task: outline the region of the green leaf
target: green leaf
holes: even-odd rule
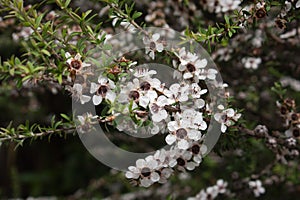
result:
[[[67,115],[62,113],[61,115],[60,113],[60,116],[68,121],[71,121],[69,116],[67,116]]]
[[[134,19],[135,19],[141,16],[142,14],[142,12],[135,12],[132,17]]]
[[[42,18],[43,20],[44,13],[40,15],[36,18],[35,23],[35,28],[38,28],[40,25]]]
[[[45,49],[42,49],[41,52],[49,57],[51,56],[50,52]]]

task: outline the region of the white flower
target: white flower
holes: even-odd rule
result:
[[[158,166],[158,162],[155,160],[153,156],[149,156],[144,159],[138,159],[136,162],[136,166],[132,166],[128,167],[129,171],[126,172],[125,177],[131,179],[139,179],[140,181],[140,185],[144,187],[148,187],[154,183],[159,181],[160,177],[160,175],[154,170],[156,170]]]
[[[216,184],[216,185],[218,188],[218,192],[222,194],[226,192],[226,188],[228,184],[228,183],[223,180],[224,179],[219,179]]]
[[[164,47],[163,48],[163,44],[159,41],[160,35],[157,33],[153,34],[150,40],[148,36],[147,38],[147,36],[143,38],[143,41],[146,47],[145,46],[145,50],[146,54],[150,54],[148,55],[153,59],[155,58],[155,54],[156,50],[158,52],[162,52]]]
[[[14,41],[18,41],[21,37],[21,39],[23,38],[24,40],[28,40],[30,36],[31,36],[34,31],[32,28],[28,27],[22,27],[22,30],[18,33],[13,33],[12,36]]]
[[[195,129],[189,127],[190,123],[191,122],[187,122],[184,120],[180,120],[175,121],[172,121],[168,123],[168,129],[170,132],[165,139],[167,144],[171,145],[175,142],[177,141],[177,145],[179,149],[181,149],[185,150],[189,148],[189,141],[194,140],[192,141],[197,141],[201,139],[201,133],[199,130]]]
[[[207,199],[214,199],[218,196],[219,190],[218,192],[218,187],[216,186],[210,186],[212,187],[208,187],[206,190]]]
[[[262,61],[261,58],[249,57],[244,57],[246,58],[242,58],[242,63],[244,64],[246,69],[257,69],[259,65],[259,63],[260,65]]]
[[[241,116],[241,114],[240,113],[236,113],[232,108],[225,109],[223,105],[219,105],[218,108],[223,111],[220,113],[216,113],[214,116],[215,120],[221,123],[221,132],[223,132],[224,133],[227,129],[227,127],[232,126]]]
[[[250,188],[251,189],[252,189],[255,196],[255,197],[259,197],[260,195],[265,193],[265,189],[262,185],[262,182],[259,180],[255,180],[257,181],[251,181],[248,183]]]
[[[290,137],[291,138],[286,139],[286,143],[287,142],[289,146],[296,146],[296,140],[294,138]]]
[[[81,57],[83,57],[78,53],[74,56],[76,57],[72,57],[70,53],[68,52],[66,52],[65,55],[66,59],[68,60],[66,61],[69,66],[69,67],[71,70],[75,70],[77,72],[81,70],[83,68],[90,66],[90,64],[86,63],[81,61]]]
[[[205,68],[207,64],[207,60],[206,59],[202,59],[200,60],[197,55],[190,52],[185,51],[185,47],[184,47],[180,49],[179,54],[175,54],[179,59],[180,63],[178,67],[179,72],[183,72],[183,78],[185,79],[189,79],[195,76],[195,75],[198,76],[198,73],[199,75],[201,69]],[[173,62],[173,64],[176,68],[176,62]],[[176,73],[176,77],[178,76]]]
[[[107,78],[100,75],[98,78],[98,83],[99,84],[91,82],[90,93],[93,94],[96,92],[97,93],[93,96],[92,100],[94,104],[95,105],[99,105],[102,101],[104,98],[110,100],[108,101],[112,102],[115,100],[116,96],[116,94],[111,90],[115,88],[115,86],[114,82]]]
[[[156,101],[151,103],[149,107],[152,115],[151,117],[153,122],[159,122],[167,118],[168,117],[168,113],[167,112],[164,108],[164,106],[168,104],[168,99],[164,96],[162,95],[158,97]]]
[[[221,8],[222,6],[222,12],[226,12],[237,9],[241,3],[241,1],[239,0],[221,0],[219,1]]]
[[[190,145],[190,149],[188,149],[192,152],[193,156],[193,161],[198,164],[202,162],[202,157],[207,151],[207,146],[203,144],[199,144],[199,142],[194,142]]]
[[[207,79],[214,80],[216,79],[216,75],[218,72],[217,70],[213,69],[201,69],[198,74],[197,77],[198,79],[203,80]]]
[[[178,149],[174,151],[176,151],[176,156],[175,154],[176,159],[177,167],[179,171],[185,171],[185,169],[190,170],[194,170],[196,166],[199,166],[199,164],[194,162],[191,160],[192,156],[192,153],[188,151],[180,150],[182,149]]]
[[[73,96],[74,96],[80,99],[81,104],[88,103],[86,102],[90,101],[91,97],[86,95],[83,95],[82,92],[83,89],[81,84],[75,83],[73,86],[74,92]]]
[[[94,116],[90,113],[86,113],[82,115],[78,115],[77,117],[80,124],[78,127],[79,132],[81,133],[85,133],[89,131],[92,127],[92,120],[98,118],[98,115]]]
[[[174,100],[174,102],[175,102],[179,101],[180,102],[184,102],[188,101],[188,97],[189,91],[188,92],[189,85],[185,84],[181,85],[177,83],[175,83],[170,86],[169,90],[165,90],[164,93],[167,97]],[[174,103],[173,102],[169,102],[172,103]]]
[[[201,87],[196,83],[192,83],[190,87],[191,92],[190,92],[193,98],[195,98],[199,99],[201,96],[202,95],[206,93],[207,93],[207,89],[201,89]]]

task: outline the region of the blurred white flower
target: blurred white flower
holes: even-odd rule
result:
[[[246,69],[257,69],[259,65],[260,65],[262,61],[261,58],[249,57],[244,57],[246,58],[242,58],[242,62],[244,65]]]
[[[254,180],[256,181],[251,181],[248,183],[250,188],[251,189],[252,189],[255,196],[255,197],[259,197],[260,195],[265,193],[265,189],[262,185],[262,182],[259,180]]]

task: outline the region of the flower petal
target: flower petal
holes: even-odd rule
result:
[[[98,95],[94,95],[93,98],[93,104],[95,105],[99,105],[102,101],[102,97]]]
[[[176,140],[176,136],[172,134],[171,134],[167,135],[167,137],[165,139],[166,143],[170,145],[174,143]]]

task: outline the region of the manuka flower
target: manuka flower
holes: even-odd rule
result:
[[[75,70],[73,71],[79,72],[82,68],[90,66],[90,64],[86,63],[81,61],[81,57],[83,57],[78,53],[74,56],[76,57],[72,57],[70,53],[66,51],[65,56],[67,59],[67,61],[66,61],[69,67],[70,72],[71,71]]]
[[[115,101],[116,95],[112,90],[116,87],[115,86],[114,82],[109,79],[104,77],[100,75],[98,78],[98,83],[91,83],[90,93],[94,95],[92,99],[94,105],[99,105],[102,101],[103,99],[107,99],[111,102]]]
[[[143,41],[145,45],[145,50],[146,54],[150,54],[148,55],[153,59],[155,58],[155,54],[156,50],[158,52],[162,52],[164,47],[163,46],[163,42],[162,44],[159,40],[160,36],[158,33],[152,35],[151,39],[150,40],[148,36],[144,37]]]
[[[241,116],[241,114],[240,113],[236,113],[232,108],[225,109],[223,105],[219,105],[218,108],[223,111],[220,113],[216,113],[214,116],[215,120],[221,123],[221,132],[223,132],[224,133],[227,129],[227,127],[232,126]]]

